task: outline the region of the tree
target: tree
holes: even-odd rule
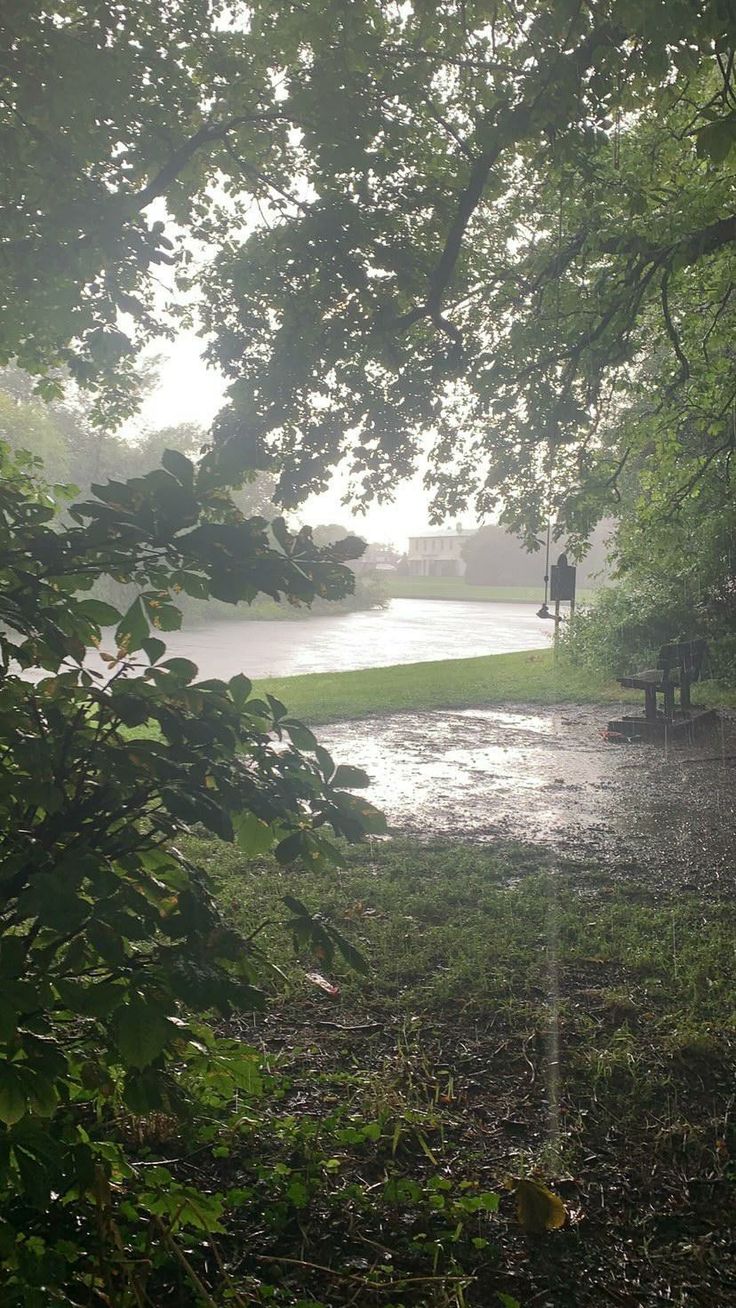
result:
[[[48,477],[55,482],[65,482],[70,480],[70,472],[68,454],[63,437],[43,402],[18,400],[6,391],[0,391],[0,439],[13,450],[25,449],[33,453],[42,460]]]
[[[40,376],[43,394],[59,394],[59,380],[49,370],[67,368],[76,381],[93,389],[103,375],[108,379],[104,408],[119,418],[135,408],[137,390],[132,365],[137,346],[160,328],[151,309],[157,275],[176,259],[163,220],[150,209],[165,194],[167,212],[193,230],[206,207],[205,194],[215,168],[225,179],[232,170],[228,152],[256,148],[260,132],[276,125],[280,116],[271,109],[267,61],[256,58],[237,33],[222,27],[228,6],[208,0],[130,0],[124,4],[61,3],[45,6],[7,0],[0,17],[4,85],[0,122],[3,175],[0,225],[5,250],[0,357]]]
[[[11,250],[2,352],[40,374],[61,362],[84,384],[101,387],[106,410],[124,412],[133,405],[131,363],[136,345],[160,327],[152,281],[162,264],[203,294],[212,355],[232,378],[231,409],[218,424],[220,437],[237,434],[246,452],[266,440],[291,457],[281,473],[281,494],[290,502],[323,485],[333,463],[348,452],[365,494],[387,493],[429,439],[433,444],[431,482],[438,514],[476,498],[485,512],[502,493],[510,525],[538,528],[551,480],[560,515],[582,523],[614,487],[622,452],[600,436],[612,401],[649,360],[677,359],[679,302],[733,241],[730,189],[732,7],[729,3],[611,0],[485,4],[351,5],[324,0],[305,9],[257,3],[246,9],[204,3],[30,6],[16,2],[3,7],[9,61],[2,125],[6,162],[4,236]],[[162,201],[180,228],[220,253],[203,276],[194,270],[186,241],[172,240],[150,206]],[[253,199],[264,207],[270,221],[242,237]],[[728,329],[729,303],[713,330]],[[24,316],[18,306],[36,288]]]
[[[453,513],[472,500],[482,515],[504,500],[504,523],[535,538],[551,509],[580,537],[614,500],[621,467],[646,449],[652,427],[683,449],[695,475],[704,459],[726,457],[727,432],[709,444],[708,431],[732,391],[730,366],[713,363],[729,330],[728,262],[736,227],[732,220],[730,5],[526,4],[495,6],[493,23],[486,6],[413,6],[407,13],[364,6],[330,10],[335,23],[295,34],[292,17],[275,19],[268,32],[307,51],[281,89],[279,106],[305,127],[294,154],[313,195],[267,227],[224,246],[205,290],[212,355],[232,378],[232,411],[220,420],[222,436],[240,430],[286,455],[279,485],[286,502],[322,484],[336,460],[346,454],[365,495],[387,493],[430,440],[429,478],[438,515]],[[707,391],[707,421],[683,441]],[[710,365],[692,348],[712,328]],[[654,389],[663,409],[650,415],[639,401]],[[690,340],[682,341],[682,316],[688,316]],[[340,99],[339,117],[326,86]]]
[[[425,453],[436,518],[472,505],[481,517],[500,510],[503,524],[534,547],[551,515],[574,544],[582,544],[602,514],[625,515],[646,534],[686,514],[709,479],[708,500],[726,506],[733,449],[733,337],[734,13],[730,0],[587,0],[413,4],[210,5],[206,3],[30,6],[11,0],[0,18],[8,54],[0,123],[4,163],[0,234],[7,252],[0,359],[16,358],[37,375],[43,393],[57,393],[61,366],[96,395],[97,417],[126,415],[136,406],[135,350],[183,310],[161,295],[160,273],[187,294],[209,336],[209,354],[232,382],[214,437],[237,445],[241,464],[262,468],[279,457],[277,500],[288,507],[325,485],[339,460],[350,462],[356,496],[387,496]]]
[[[80,390],[43,401],[34,393],[33,379],[17,368],[6,368],[0,372],[0,437],[15,450],[25,450],[41,459],[47,479],[59,482],[66,481],[87,492],[94,483],[143,475],[158,465],[164,452],[175,449],[196,461],[207,443],[207,432],[197,424],[189,422],[157,429],[145,429],[127,439],[95,425],[92,405],[88,395]],[[264,471],[257,476],[245,479],[233,492],[234,503],[245,516],[277,517],[278,509],[273,500],[275,481],[274,475]],[[147,387],[155,384],[155,372],[146,381]],[[64,379],[61,375],[57,379],[61,385]]]
[[[463,547],[463,556],[466,562],[465,580],[469,585],[512,586],[541,586],[544,573],[544,552],[530,553],[526,551],[519,540],[498,525],[486,525],[467,540]],[[608,542],[614,532],[615,524],[610,521],[601,524],[591,537],[584,558],[577,563],[577,587],[588,586],[599,581],[606,568]],[[551,559],[552,563],[560,550],[559,546]]]

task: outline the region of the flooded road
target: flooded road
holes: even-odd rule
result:
[[[653,881],[733,890],[736,843],[736,718],[726,715],[716,733],[694,747],[683,743],[667,751],[655,745],[607,743],[602,734],[613,707],[563,705],[550,709],[509,705],[495,708],[396,715],[320,728],[319,736],[337,760],[363,765],[374,781],[367,797],[385,811],[392,827],[417,835],[476,840],[500,839],[544,844],[571,856],[592,854],[609,862],[629,860],[650,870]]]
[[[221,621],[165,635],[170,656],[187,657],[197,664],[202,678],[217,677],[226,679],[242,671],[252,678],[366,668],[509,652],[545,647],[550,641],[550,624],[537,619],[535,604],[393,599],[387,608],[297,620]]]

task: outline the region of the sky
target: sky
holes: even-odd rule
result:
[[[172,342],[158,342],[146,352],[160,356],[161,362],[158,384],[146,399],[136,420],[126,428],[128,433],[145,427],[152,430],[185,422],[196,422],[207,428],[222,403],[226,384],[221,375],[206,365],[202,357],[203,342],[193,332],[183,332]],[[330,492],[308,498],[299,514],[300,520],[313,526],[326,523],[338,523],[371,541],[392,544],[404,551],[410,535],[420,534],[429,528],[428,497],[418,477],[399,486],[394,503],[373,506],[363,515],[341,505],[344,486],[341,477],[336,477]],[[471,516],[467,514],[462,526],[473,527]],[[454,529],[455,521],[447,525]]]

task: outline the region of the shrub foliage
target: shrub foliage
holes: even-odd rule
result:
[[[225,923],[210,893],[205,874],[177,850],[175,839],[195,826],[287,865],[301,856],[313,864],[337,856],[327,831],[356,841],[383,821],[370,805],[345,790],[368,780],[356,768],[336,768],[305,725],[290,718],[278,699],[256,699],[246,676],[200,682],[190,660],[168,657],[159,633],[178,627],[177,592],[249,600],[257,591],[304,600],[349,591],[353,576],[342,562],[359,548],[354,539],[318,549],[307,530],[293,536],[279,520],[270,534],[263,519],[242,517],[226,491],[221,458],[209,454],[196,467],[180,453],[165,453],[162,467],[144,477],[95,488],[95,498],[59,514],[60,486],[53,493],[39,484],[32,460],[15,459],[3,448],[0,490],[0,804],[2,811],[0,958],[0,1236],[4,1303],[135,1302],[136,1260],[113,1216],[132,1175],[109,1127],[122,1114],[186,1114],[189,1085],[218,1065],[207,1091],[228,1094],[254,1076],[248,1051],[219,1049],[202,1015],[260,1006],[259,971],[266,965],[256,946]],[[88,594],[101,575],[136,585],[139,594],[124,615]],[[298,930],[360,962],[351,946],[300,904]],[[167,1204],[184,1202],[174,1182],[162,1187]],[[217,1223],[201,1201],[199,1227]],[[110,653],[101,648],[107,627],[115,627]]]

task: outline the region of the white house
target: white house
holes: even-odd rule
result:
[[[477,529],[467,530],[459,524],[453,529],[441,529],[427,532],[410,538],[407,558],[410,575],[438,577],[464,577],[466,565],[462,555],[462,550],[467,539],[475,535]]]

